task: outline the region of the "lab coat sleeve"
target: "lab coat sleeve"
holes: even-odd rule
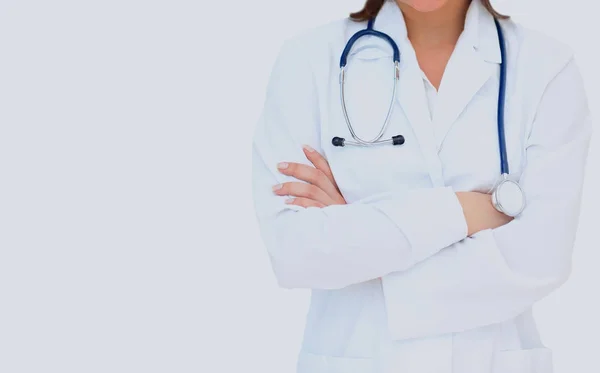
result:
[[[390,325],[396,339],[406,339],[461,331],[504,321],[519,315],[565,282],[570,273],[571,259],[579,216],[585,167],[592,128],[582,80],[575,63],[572,59],[548,85],[541,99],[526,146],[526,163],[520,182],[526,194],[527,206],[521,215],[506,225],[493,230],[486,230],[450,246],[407,271],[392,274],[384,278]]]
[[[377,278],[392,272],[403,270],[467,236],[467,227],[462,208],[452,188],[446,187],[409,191],[401,195],[377,197],[347,205],[339,205],[322,208],[306,208],[285,204],[286,197],[274,195],[271,188],[277,184],[297,180],[282,174],[276,168],[277,163],[283,161],[310,164],[302,151],[302,144],[308,144],[321,153],[319,106],[313,73],[305,56],[311,52],[292,40],[284,44],[277,58],[268,84],[265,104],[254,134],[252,162],[253,200],[261,234],[266,247],[274,273],[281,287],[292,288],[335,289]],[[382,211],[382,206],[402,212],[392,218]]]

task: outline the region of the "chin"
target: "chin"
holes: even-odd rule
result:
[[[448,0],[409,0],[405,1],[402,1],[416,10],[422,12],[431,12],[439,9],[446,4]]]

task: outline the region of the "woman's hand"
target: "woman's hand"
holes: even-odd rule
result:
[[[289,195],[295,197],[287,200],[286,203],[305,207],[325,207],[331,205],[341,205],[346,203],[337,186],[328,163],[325,158],[309,146],[305,145],[303,150],[307,158],[315,167],[297,163],[289,163],[283,162],[278,164],[279,171],[284,174],[306,182],[289,182],[277,185],[273,187],[274,193],[278,195]]]
[[[457,192],[456,194],[462,206],[465,217],[468,227],[468,237],[482,230],[497,228],[506,224],[513,220],[513,217],[510,217],[502,213],[495,209],[492,203],[491,195],[477,192]]]

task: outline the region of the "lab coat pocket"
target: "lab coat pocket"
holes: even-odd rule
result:
[[[536,349],[518,350],[507,350],[497,352],[494,357],[492,373],[553,373],[552,352],[549,348],[534,348]]]
[[[376,371],[375,360],[371,358],[365,358],[343,357],[320,355],[302,351],[299,356],[297,366],[297,373],[372,373]]]

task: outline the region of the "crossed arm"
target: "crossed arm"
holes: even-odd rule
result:
[[[282,196],[291,196],[284,203],[304,207],[316,207],[321,208],[333,205],[345,205],[346,201],[339,190],[327,160],[310,146],[304,144],[303,151],[312,166],[299,163],[280,162],[277,167],[280,172],[299,180],[274,185],[272,189],[275,194]],[[512,218],[500,213],[493,207],[490,195],[477,192],[456,192],[456,196],[462,208],[467,226],[467,235],[470,236],[485,229],[492,229],[497,228],[509,222]]]

